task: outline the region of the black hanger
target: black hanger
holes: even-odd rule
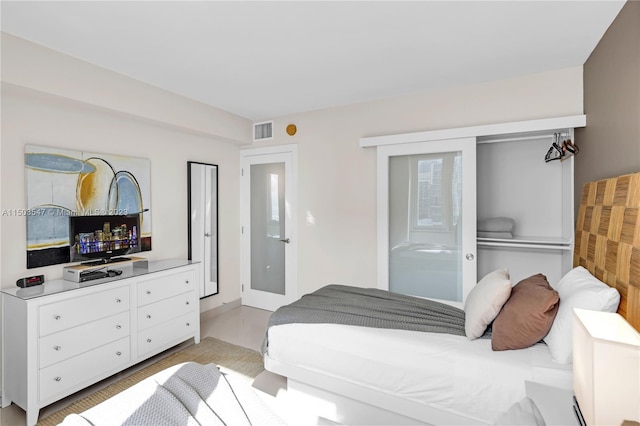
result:
[[[579,148],[574,144],[572,143],[571,139],[566,136],[564,136],[560,133],[554,133],[552,145],[547,152],[545,156],[545,162],[548,162],[556,160],[563,160],[573,155],[575,155],[579,152]],[[560,142],[560,137],[567,138]]]
[[[575,155],[576,154],[579,152],[579,148],[574,144],[572,143],[571,139],[567,139],[567,140],[563,142],[563,149]]]
[[[547,152],[545,156],[545,162],[549,162],[555,160],[559,160],[563,157],[564,153],[562,148],[558,142],[558,138],[559,134],[555,133],[554,132],[552,145]]]

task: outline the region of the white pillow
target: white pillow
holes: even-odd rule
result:
[[[483,335],[487,327],[496,317],[510,296],[512,287],[509,272],[505,269],[501,269],[488,274],[479,281],[473,288],[467,296],[464,307],[465,315],[465,332],[467,337],[472,340],[478,338]]]
[[[616,312],[620,301],[620,296],[617,290],[600,281],[581,265],[569,271],[553,288],[559,293],[560,300],[559,309],[549,332],[543,339],[549,348],[554,361],[564,364],[572,363],[572,323],[573,309],[578,308],[608,312]]]

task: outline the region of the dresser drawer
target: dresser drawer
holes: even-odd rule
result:
[[[169,321],[147,329],[138,332],[138,356],[157,349],[172,342],[178,343],[182,338],[186,339],[194,334],[196,329],[194,322],[195,318],[194,313],[189,313]]]
[[[138,330],[145,329],[154,326],[190,312],[194,311],[196,305],[195,292],[188,292],[147,305],[138,308]]]
[[[62,301],[40,306],[38,310],[39,314],[39,336],[44,336],[122,312],[129,310],[129,286],[124,286],[77,297]]]
[[[195,283],[193,270],[181,272],[152,279],[138,282],[137,287],[137,294],[138,306],[142,306],[176,295],[189,291],[195,290]]]
[[[112,341],[118,340],[130,334],[130,315],[128,310],[119,314],[98,320],[43,337],[39,341],[39,367],[43,368],[93,349]]]
[[[106,377],[112,372],[130,361],[130,341],[129,336],[119,340],[100,347],[40,370],[39,375],[39,401],[45,403],[57,396],[64,396],[87,383],[93,383]]]

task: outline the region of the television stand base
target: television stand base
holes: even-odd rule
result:
[[[135,264],[139,264],[138,262],[146,261],[146,258],[132,257],[116,257],[109,259],[101,259],[99,260],[86,262],[71,266],[67,266],[63,268],[63,279],[68,281],[77,282],[81,282],[93,279],[108,278],[111,276],[102,277],[98,276],[101,274],[88,274],[92,271],[101,271],[106,273],[108,268],[116,268],[119,270],[129,270],[133,268]]]

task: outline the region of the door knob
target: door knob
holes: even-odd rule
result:
[[[465,256],[468,261],[472,261],[474,259],[474,255],[471,253],[469,253]]]
[[[283,242],[287,244],[291,243],[290,242],[290,239],[288,238],[284,239],[280,239],[279,241]]]

